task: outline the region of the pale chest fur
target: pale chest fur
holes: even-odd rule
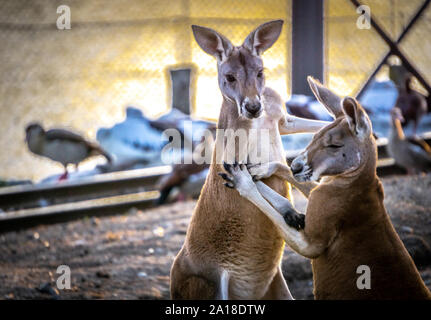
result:
[[[265,110],[263,114],[260,118],[255,119],[248,124],[246,128],[228,129],[223,129],[223,134],[218,136],[216,144],[220,147],[215,150],[218,152],[222,151],[223,155],[218,154],[219,158],[229,162],[235,160],[242,162],[261,163],[276,161],[285,162],[285,154],[279,130],[279,121],[284,114],[280,106],[276,105],[265,106]],[[220,143],[223,136],[223,144]],[[236,140],[233,137],[235,134]]]
[[[258,131],[257,135],[258,139],[249,139],[250,143],[250,152],[263,154],[267,153],[267,158],[268,162],[275,161],[279,161],[285,163],[285,154],[281,138],[279,131],[278,123],[279,117],[271,117],[267,115],[267,116],[258,119],[252,124],[251,129]]]

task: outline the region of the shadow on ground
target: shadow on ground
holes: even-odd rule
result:
[[[47,226],[41,226],[17,232],[11,232],[0,235],[0,299],[169,299],[169,272],[173,259],[183,243],[189,220],[195,205],[195,201],[188,201],[145,211],[131,210],[119,216],[99,218],[88,218],[77,221]],[[385,191],[385,205],[398,232],[416,263],[427,286],[431,288],[431,175],[408,177],[404,176],[387,178],[383,180]],[[312,299],[312,276],[310,262],[286,248],[283,263],[283,272],[293,296],[298,299]],[[71,270],[71,290],[56,289],[57,269],[59,265],[68,265]],[[296,192],[294,194],[296,206],[303,211],[307,201]]]

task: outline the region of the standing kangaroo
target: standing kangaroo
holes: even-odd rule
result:
[[[183,246],[175,259],[171,271],[171,298],[179,299],[291,299],[290,293],[283,277],[280,266],[284,245],[284,241],[273,223],[254,206],[235,192],[220,185],[223,180],[216,174],[221,170],[220,157],[226,159],[228,151],[216,147],[213,153],[210,170],[191,220]],[[284,152],[280,135],[296,132],[315,132],[328,123],[297,118],[286,114],[281,98],[272,90],[265,87],[264,81],[263,64],[260,55],[278,39],[284,21],[278,20],[266,23],[260,26],[249,35],[241,46],[235,48],[228,39],[211,29],[198,26],[192,26],[196,41],[204,51],[217,59],[219,87],[223,96],[223,101],[218,123],[218,131],[222,129],[243,130],[248,134],[252,128],[269,131],[269,140],[266,146],[260,146],[261,140],[251,141],[256,149],[268,149],[269,160],[285,163]],[[272,188],[281,194],[290,198],[289,185],[277,177],[272,177],[264,181]],[[226,138],[217,133],[215,145],[223,144]],[[239,157],[235,147],[234,156]]]
[[[309,199],[305,219],[302,223],[303,231],[291,227],[292,216],[305,218],[296,212],[289,200],[283,197],[261,182],[255,183],[244,165],[225,165],[230,175],[223,175],[228,185],[237,189],[241,195],[253,203],[275,223],[290,247],[300,254],[311,259],[314,282],[314,294],[316,299],[431,299],[431,294],[422,280],[414,263],[392,225],[383,203],[384,192],[381,183],[376,174],[377,152],[376,143],[372,133],[371,123],[365,111],[355,99],[348,97],[343,100],[311,78],[308,81],[316,97],[335,117],[335,121],[317,133],[305,150],[292,161],[291,170],[286,165],[273,163],[265,173],[257,166],[250,169],[260,178],[273,174],[281,176],[293,182],[292,175],[299,183],[295,183]],[[370,287],[360,289],[357,283],[361,268],[370,269]],[[322,182],[318,185],[314,182],[322,177]]]

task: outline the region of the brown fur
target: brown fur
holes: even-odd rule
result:
[[[216,153],[214,151],[212,164],[190,223],[184,245],[174,262],[171,287],[173,288],[172,299],[195,299],[201,297],[209,297],[206,287],[202,285],[202,294],[196,295],[196,289],[192,283],[185,285],[183,279],[197,274],[208,282],[212,292],[216,292],[217,279],[221,268],[228,270],[231,275],[229,286],[230,299],[262,298],[269,286],[273,277],[277,274],[284,246],[284,242],[270,220],[259,212],[257,208],[231,190],[226,188],[220,183],[222,179],[216,174],[222,171],[222,166],[215,163]],[[289,188],[281,178],[273,177],[264,181],[282,195],[288,195]],[[227,127],[226,115],[228,106],[224,102],[221,113],[219,128]],[[201,266],[202,261],[216,272],[208,272],[205,267]],[[175,272],[182,273],[177,278]],[[182,260],[187,260],[187,264],[183,263]]]
[[[364,144],[369,157],[352,180],[345,181],[334,178],[331,182],[323,183],[311,192],[305,220],[304,234],[310,243],[319,243],[326,248],[322,254],[312,260],[315,299],[430,299],[431,295],[425,286],[412,260],[392,225],[383,204],[383,189],[381,183],[376,174],[377,148],[373,137],[369,137]],[[371,273],[371,289],[359,290],[356,285],[356,281],[359,276],[356,272],[358,265],[366,265],[370,267]]]
[[[317,133],[305,150],[293,160],[290,171],[288,167],[281,165],[273,167],[285,172],[279,176],[293,176],[298,181],[292,183],[299,185],[304,182],[309,184],[323,177],[322,182],[305,195],[309,194],[304,230],[298,230],[297,220],[301,217],[287,200],[282,198],[259,181],[254,183],[248,171],[242,167],[229,168],[228,178],[243,197],[254,203],[259,208],[277,225],[286,242],[298,253],[312,260],[315,299],[431,299],[431,294],[423,282],[413,261],[396,232],[385,209],[383,202],[384,195],[381,183],[376,174],[377,154],[376,142],[372,134],[371,123],[363,108],[353,98],[346,98],[342,101],[334,94],[312,79],[309,79],[311,87],[319,101],[323,103],[336,118],[334,122]],[[357,268],[362,265],[369,266],[371,274],[371,289],[361,289],[357,288],[357,281],[361,274],[357,274]]]
[[[392,224],[383,204],[384,194],[382,185],[376,173],[377,157],[377,145],[372,133],[371,123],[364,109],[353,98],[346,98],[338,103],[336,95],[309,78],[311,87],[318,98],[336,117],[335,121],[314,136],[312,141],[303,153],[292,162],[292,169],[296,166],[296,162],[306,161],[301,165],[312,170],[311,178],[317,179],[324,176],[322,183],[312,190],[310,195],[305,218],[304,240],[315,249],[311,253],[314,284],[315,299],[430,299],[431,295],[421,278],[412,259],[401,241]],[[369,266],[371,274],[371,289],[358,289],[356,281],[360,275],[355,272],[360,265]],[[320,168],[327,159],[337,160]],[[319,171],[319,175],[314,177],[314,171]],[[301,177],[301,171],[296,175]],[[337,148],[332,145],[342,146]]]
[[[221,185],[221,178],[216,174],[222,170],[220,164],[216,164],[217,154],[214,150],[210,170],[191,220],[183,246],[176,258],[171,270],[171,298],[176,299],[210,299],[221,298],[222,274],[228,277],[228,299],[248,299],[271,298],[290,298],[290,294],[283,279],[275,276],[280,272],[280,263],[284,246],[284,242],[270,220],[263,215],[259,214],[259,210],[235,193]],[[267,49],[277,39],[281,29],[281,21],[275,21],[261,26],[249,35],[242,47],[233,47],[229,40],[211,29],[196,26],[192,28],[196,39],[203,50],[217,58],[219,70],[219,83],[224,99],[218,123],[218,129],[249,129],[254,124],[258,128],[269,127],[274,137],[279,137],[278,124],[284,114],[281,101],[277,94],[269,89],[264,89],[263,77],[258,74],[262,68],[262,62],[259,56],[260,52]],[[270,186],[283,195],[288,196],[288,188],[285,182],[279,178],[275,177],[266,181]],[[274,144],[273,157],[283,161],[281,139]],[[259,30],[268,31],[270,36],[260,42],[258,46],[254,44],[255,34],[259,38]],[[265,111],[264,117],[258,118],[262,100]],[[279,284],[270,285],[274,281],[282,281],[278,292],[273,292]],[[224,137],[217,136],[216,145]],[[236,81],[227,81],[233,75]],[[248,109],[257,112],[248,114]]]
[[[217,155],[217,145],[226,142],[224,137],[217,134],[210,170],[191,220],[183,246],[176,258],[171,270],[171,296],[175,299],[223,298],[228,299],[292,299],[282,274],[280,264],[284,246],[284,242],[276,226],[254,206],[234,191],[226,188],[220,183],[224,180],[217,175],[222,169],[219,159],[230,161],[228,156],[234,156],[236,161],[247,161],[239,151],[246,146],[237,144],[234,151],[223,149],[223,155]],[[235,48],[228,39],[211,29],[193,26],[195,38],[204,51],[216,57],[218,64],[218,82],[224,99],[219,118],[218,129],[241,129],[247,132],[247,138],[250,148],[259,152],[268,151],[269,161],[276,161],[286,164],[280,133],[285,134],[297,132],[315,132],[327,123],[301,119],[287,115],[283,107],[283,102],[278,94],[265,86],[262,61],[260,54],[273,45],[281,31],[282,21],[278,20],[262,24],[249,35],[241,46]],[[281,178],[274,176],[264,181],[279,194],[290,198],[290,186]],[[248,138],[251,129],[268,130],[270,140],[265,142],[259,137]],[[252,154],[249,147],[247,157]]]

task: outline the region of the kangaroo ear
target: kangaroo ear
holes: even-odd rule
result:
[[[327,88],[322,85],[319,81],[308,75],[307,80],[312,91],[318,101],[323,104],[329,113],[333,118],[337,118],[343,115],[343,112],[341,108],[341,101],[340,97]]]
[[[219,62],[223,61],[232,53],[233,47],[232,43],[225,37],[212,29],[195,25],[192,25],[193,34],[199,46],[207,53],[215,57]]]
[[[351,131],[361,139],[368,137],[372,131],[372,127],[371,122],[365,111],[355,99],[351,97],[347,97],[342,100],[342,107]]]
[[[282,30],[283,20],[275,20],[263,24],[258,27],[252,32],[248,36],[244,41],[243,46],[250,50],[254,54],[259,56],[273,45],[278,38]]]

